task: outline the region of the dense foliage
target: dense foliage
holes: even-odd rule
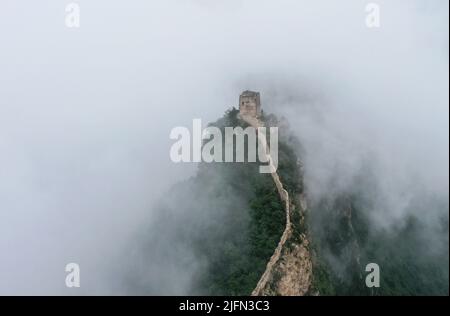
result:
[[[225,179],[221,186],[216,189],[221,192],[227,191],[234,196],[242,196],[243,200],[247,202],[247,207],[239,209],[239,214],[234,213],[234,219],[242,222],[246,219],[246,225],[241,226],[241,230],[237,230],[233,227],[229,227],[227,236],[223,236],[222,242],[216,243],[205,243],[197,246],[197,251],[208,257],[209,266],[200,279],[200,288],[205,289],[206,294],[246,295],[252,291],[263,272],[269,259],[277,245],[285,226],[285,212],[272,178],[269,174],[260,174],[258,171],[259,163],[235,163],[229,164],[218,163],[214,164],[204,164],[200,167],[198,178],[206,180],[215,177]],[[297,159],[293,150],[287,144],[289,135],[280,129],[279,158],[279,172],[283,180],[294,189],[300,189],[300,177],[298,173]],[[237,109],[230,109],[221,120],[211,124],[222,129],[226,126],[235,126],[248,127],[245,123],[237,119]]]

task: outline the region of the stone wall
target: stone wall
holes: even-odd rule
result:
[[[257,117],[260,116],[261,112],[260,96],[259,93],[253,92],[244,92],[244,93],[240,95],[239,102],[239,107],[240,113],[241,115]]]

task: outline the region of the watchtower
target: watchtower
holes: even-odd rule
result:
[[[247,90],[242,93],[239,98],[239,110],[241,115],[243,115],[255,117],[259,117],[261,113],[260,93]]]

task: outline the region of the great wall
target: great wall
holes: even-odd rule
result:
[[[283,266],[279,263],[287,242],[291,237],[293,233],[291,218],[291,209],[293,205],[288,192],[284,187],[270,156],[266,135],[262,134],[258,136],[259,143],[262,147],[270,167],[272,171],[271,175],[276,187],[281,200],[283,202],[286,215],[286,221],[285,228],[278,244],[267,264],[265,270],[251,294],[252,296],[273,295],[304,295],[309,289],[311,283],[312,265],[308,248],[308,242],[305,235],[301,236],[303,241],[301,245],[296,245],[292,251],[286,255],[286,259]],[[238,117],[254,128],[264,127],[264,122],[259,119],[261,112],[260,94],[252,91],[245,91],[240,95],[239,106],[240,111]],[[273,293],[270,283],[274,280],[274,274],[278,264],[283,272],[279,282],[276,286],[277,290]],[[306,211],[306,200],[303,194],[299,199],[301,211]],[[289,268],[294,268],[291,272]]]

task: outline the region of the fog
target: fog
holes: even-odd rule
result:
[[[66,3],[54,0],[35,1],[5,0],[0,5],[0,244],[0,294],[115,294],[122,254],[143,221],[151,221],[153,207],[174,184],[192,175],[197,167],[193,164],[175,164],[170,161],[170,130],[177,126],[190,127],[194,118],[201,118],[204,123],[215,120],[230,106],[237,106],[239,92],[248,89],[261,91],[263,109],[286,117],[305,148],[306,185],[312,199],[348,188],[359,170],[367,163],[376,167],[382,206],[371,214],[376,225],[387,227],[402,221],[408,211],[408,199],[417,192],[440,196],[448,201],[449,182],[448,1],[379,1],[381,28],[368,28],[365,22],[367,1],[271,1],[267,0],[173,1],[80,1],[80,28],[67,28],[64,23]],[[65,287],[65,264],[77,262],[81,269],[81,288]],[[432,210],[423,217],[435,218]]]

